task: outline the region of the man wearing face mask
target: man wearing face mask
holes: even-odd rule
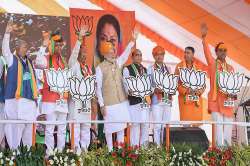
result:
[[[101,108],[101,112],[103,116],[106,121],[129,121],[130,119],[128,108],[128,103],[124,89],[123,85],[122,68],[128,58],[132,48],[134,46],[137,35],[137,32],[133,33],[133,37],[131,42],[130,42],[125,50],[119,58],[117,58],[117,51],[110,39],[108,38],[105,40],[101,41],[99,50],[104,57],[104,61],[97,66],[96,70],[97,92],[98,101]],[[113,150],[112,137],[112,133],[117,132],[117,142],[124,142],[124,130],[127,126],[126,127],[126,123],[105,123],[104,125],[105,135],[109,151]]]
[[[72,53],[69,60],[69,66],[74,76],[76,76],[80,81],[84,76],[84,78],[89,76],[92,75],[92,71],[90,67],[86,64],[86,57],[87,55],[85,41],[85,36],[87,31],[86,27],[82,27],[80,32],[78,36],[78,39],[72,51]],[[74,128],[74,133],[75,147],[76,153],[80,155],[81,151],[81,150],[86,151],[90,143],[90,130],[91,124],[74,124],[75,130]],[[92,120],[96,120],[95,119],[96,114],[93,112],[92,105],[96,104],[95,103],[93,98],[92,101],[91,101],[87,103],[87,107],[90,108],[90,112],[79,112],[79,109],[83,108],[82,107],[82,102],[78,101],[74,101],[71,97],[69,104],[70,111],[69,114],[69,119],[72,120],[91,120],[91,114],[93,118]]]
[[[132,121],[148,121],[149,119],[149,109],[147,108],[141,108],[142,100],[140,97],[136,97],[131,95],[127,88],[126,78],[130,76],[134,76],[134,77],[143,75],[147,74],[147,71],[145,67],[141,64],[142,60],[142,55],[141,50],[137,49],[132,52],[132,64],[124,68],[123,72],[124,82],[124,86],[126,91],[128,95],[129,105],[129,110],[130,116]],[[142,124],[134,123],[136,124],[132,124],[131,129],[130,142],[132,146],[138,145],[139,147],[139,144],[144,145],[148,142],[148,134],[149,124],[147,123]]]
[[[96,29],[96,54],[94,60],[94,65],[95,67],[101,62],[105,59],[104,58],[100,51],[100,45],[102,41],[106,41],[108,40],[113,44],[113,48],[114,46],[116,52],[114,53],[118,56],[120,56],[121,52],[122,39],[121,38],[121,31],[120,24],[118,20],[115,16],[108,14],[106,14],[102,16],[98,21]]]
[[[46,75],[44,71],[45,81],[43,87],[41,91],[42,97],[42,114],[46,114],[46,120],[49,121],[66,121],[68,108],[67,100],[68,98],[68,93],[64,93],[63,96],[63,100],[65,101],[61,107],[60,105],[60,110],[58,107],[56,103],[60,99],[60,95],[56,92],[51,91],[49,85],[48,86]],[[64,69],[68,66],[67,65],[66,61],[62,55],[62,51],[63,45],[64,45],[62,36],[59,30],[54,31],[51,35],[44,35],[44,38],[49,41],[46,43],[49,49],[49,54],[47,57],[46,65],[47,63],[46,69],[52,69],[52,68],[56,70],[60,69]],[[46,152],[48,156],[53,151],[54,147],[54,133],[55,125],[46,125],[45,134],[45,143],[47,147],[47,151]],[[62,125],[58,125],[57,130],[57,147],[59,151],[62,151],[65,145],[66,130],[66,126],[67,125],[63,124]],[[48,32],[43,32],[46,33]]]
[[[208,30],[206,24],[201,25],[201,36],[202,34],[204,52],[208,65],[208,70],[210,77],[210,90],[208,96],[208,111],[212,113],[212,117],[214,121],[223,122],[232,122],[234,113],[233,112],[233,107],[225,107],[224,105],[224,101],[227,100],[228,96],[220,91],[218,87],[218,78],[219,72],[225,71],[229,72],[233,72],[233,67],[226,62],[227,50],[226,45],[222,42],[218,43],[215,47],[216,59],[213,58],[206,40],[207,32]],[[232,129],[232,125],[216,125],[216,142],[218,146],[229,145],[231,145]]]
[[[155,87],[154,74],[155,70],[158,70],[163,73],[168,72],[166,73],[170,74],[170,68],[165,65],[167,64],[164,64],[164,58],[165,52],[164,48],[160,46],[155,46],[152,52],[152,53],[155,60],[155,63],[151,66],[148,68],[148,74],[151,75],[152,85],[155,88],[154,93],[152,96],[152,110],[153,120],[156,121],[165,121],[163,120],[169,121],[171,117],[171,106],[164,102],[164,97],[165,99],[164,93],[163,91]],[[159,146],[160,146],[161,142],[163,138],[163,125],[161,124],[154,124],[154,142]],[[172,101],[172,97],[170,94],[168,97],[167,95],[168,100]]]
[[[201,120],[200,113],[202,110],[202,100],[200,99],[197,101],[188,100],[188,95],[195,95],[200,97],[204,91],[206,89],[204,88],[200,90],[194,91],[193,91],[190,89],[183,86],[181,80],[179,80],[179,84],[178,88],[179,96],[178,96],[180,115],[180,120],[185,121],[190,121]],[[175,72],[176,75],[180,75],[179,67],[180,68],[185,68],[197,70],[201,70],[200,66],[197,63],[194,58],[194,55],[195,51],[193,47],[186,47],[184,53],[184,61],[180,62],[176,67]]]
[[[10,37],[11,32],[13,32],[13,22],[9,22],[7,25],[3,40],[2,47],[2,52],[8,66],[7,76],[5,90],[5,113],[8,120],[36,120],[37,114],[36,103],[35,103],[38,94],[35,76],[34,69],[33,65],[30,59],[29,60],[27,54],[28,48],[28,44],[26,41],[19,39],[18,40],[15,53],[11,53],[9,45]],[[32,145],[32,124],[5,124],[5,131],[8,144],[11,149],[17,149],[22,139],[23,144],[29,147]],[[46,48],[42,46],[39,51],[38,55],[36,56],[35,63],[41,63],[37,61],[46,61],[43,55]],[[43,66],[36,66],[39,67],[45,67]]]

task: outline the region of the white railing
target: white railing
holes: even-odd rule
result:
[[[250,122],[227,122],[209,121],[114,121],[96,120],[91,120],[87,121],[79,120],[58,121],[38,121],[20,120],[0,120],[0,124],[7,124],[5,123],[12,124],[42,124],[47,125],[51,124],[58,125],[63,124],[82,123],[93,123],[97,124],[114,123],[142,123],[161,124],[176,125],[201,124],[209,124],[230,125],[245,126],[250,126]]]
[[[239,126],[246,127],[250,126],[250,122],[227,122],[207,121],[110,121],[98,120],[80,121],[76,120],[60,121],[36,121],[16,120],[0,120],[0,124],[32,124],[33,128],[32,129],[32,144],[35,145],[36,125],[36,124],[51,125],[55,125],[70,124],[71,130],[71,134],[74,135],[74,124],[83,123],[93,123],[97,124],[114,123],[144,123],[157,124],[161,124],[166,125],[166,149],[169,150],[170,148],[170,125],[189,125],[196,124],[194,125],[208,124],[212,126],[212,147],[215,147],[215,125],[235,125]],[[74,137],[72,137],[71,140],[71,147],[73,150],[74,146]],[[130,136],[129,131],[130,130],[127,130],[127,134],[128,138]]]

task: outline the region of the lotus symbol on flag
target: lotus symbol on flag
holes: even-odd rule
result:
[[[149,96],[152,92],[151,85],[151,81],[150,76],[146,75],[142,75],[140,76],[135,76],[137,77],[131,76],[126,78],[127,83],[128,87],[128,88],[131,92],[131,95],[137,97],[139,97],[143,99],[146,97],[144,96]]]
[[[47,81],[48,84],[50,88],[50,90],[56,92],[60,94],[60,98],[62,98],[64,92],[68,92],[69,90],[69,78],[72,77],[72,73],[71,70],[67,69],[63,69],[63,71],[60,67],[58,70],[56,70],[53,68],[52,68],[48,70],[45,70]]]
[[[243,83],[244,74],[235,73],[229,72],[227,72],[223,71],[225,72],[220,72],[219,75],[218,84],[221,91],[226,94],[233,95],[237,95],[235,94],[239,93]]]
[[[187,68],[179,68],[180,74],[180,79],[184,87],[189,88],[194,91],[197,90],[201,89],[205,87],[206,77],[206,72],[192,69],[191,70]]]
[[[70,92],[74,100],[82,101],[82,102],[91,100],[94,96],[95,98],[95,93],[96,89],[95,88],[96,77],[97,76],[94,75],[83,78],[79,79],[75,76],[71,78],[70,79]]]
[[[71,16],[72,20],[72,24],[76,34],[79,34],[80,30],[82,26],[87,26],[87,30],[86,34],[87,36],[91,35],[93,28],[93,16],[83,16],[85,15],[80,16],[76,15],[73,15]]]
[[[158,87],[159,89],[164,91],[164,93],[172,95],[176,93],[177,88],[178,84],[178,76],[173,74],[168,74],[167,72],[163,73],[159,70],[155,70],[154,73],[154,78],[156,85],[157,89]]]

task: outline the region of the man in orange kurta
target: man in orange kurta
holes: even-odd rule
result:
[[[187,88],[183,86],[181,80],[179,80],[179,84],[178,88],[179,96],[178,96],[180,115],[180,120],[183,121],[197,121],[202,120],[202,101],[201,96],[205,89],[206,88],[192,92],[191,89]],[[185,50],[184,54],[184,58],[185,60],[176,65],[175,73],[176,75],[180,75],[179,67],[180,68],[186,68],[190,69],[201,70],[201,68],[196,62],[194,58],[194,53],[195,51],[193,47],[186,47]],[[199,101],[196,101],[188,100],[188,95],[194,95],[199,96]]]
[[[212,57],[212,55],[209,49],[208,43],[206,41],[207,30],[207,26],[205,24],[201,26],[201,33],[202,35],[204,52],[208,66],[208,70],[210,77],[210,91],[208,95],[208,111],[212,113],[212,117],[214,121],[223,122],[229,122],[233,121],[233,107],[225,107],[224,105],[224,101],[228,99],[229,96],[223,93],[219,90],[218,83],[218,73],[222,71],[232,72],[233,71],[233,67],[226,62],[227,50],[225,44],[222,42],[218,43],[215,48],[216,55],[216,59]],[[216,125],[216,143],[218,146],[227,145],[231,145],[232,130],[232,126],[230,125]]]

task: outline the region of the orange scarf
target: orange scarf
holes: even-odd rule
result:
[[[222,62],[219,61],[221,60],[216,59],[216,71],[215,75],[216,75],[213,85],[214,86],[212,99],[213,99],[214,102],[217,98],[218,88],[219,90],[218,86],[219,72],[219,66],[217,65],[220,65],[222,69],[222,71],[228,71],[228,67],[226,62],[222,63]]]
[[[197,67],[194,62],[193,60],[191,68],[192,69],[196,70],[197,68]],[[184,68],[188,68],[186,61],[183,61],[183,66]],[[199,106],[199,102],[195,101],[195,104],[198,108]],[[186,98],[186,94],[184,97],[184,102],[185,104],[187,99]]]

